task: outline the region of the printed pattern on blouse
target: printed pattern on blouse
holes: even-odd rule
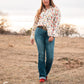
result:
[[[32,27],[32,31],[31,34],[30,39],[34,39],[35,29],[36,31],[37,26],[46,26],[48,35],[49,36],[57,37],[58,35],[59,30],[59,26],[61,18],[61,13],[58,7],[56,6],[54,7],[50,6],[50,8],[46,10],[47,9],[43,9],[40,15],[39,20],[38,22],[37,16],[35,16],[34,21],[34,23]]]

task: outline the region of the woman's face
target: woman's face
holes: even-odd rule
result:
[[[49,6],[49,0],[42,0],[44,5],[47,6]]]

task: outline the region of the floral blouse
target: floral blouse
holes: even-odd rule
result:
[[[47,30],[48,36],[53,36],[54,37],[58,36],[59,28],[60,21],[61,17],[61,13],[58,7],[56,6],[54,7],[50,6],[50,8],[46,10],[46,9],[43,8],[43,9],[40,15],[39,20],[38,22],[37,20],[37,16],[35,16],[34,21],[34,23],[32,27],[32,31],[31,34],[30,39],[34,39],[34,34],[37,27],[38,26],[46,26]]]

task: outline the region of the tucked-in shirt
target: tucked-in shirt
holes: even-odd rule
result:
[[[61,18],[61,13],[58,7],[56,6],[54,7],[50,6],[50,8],[46,10],[44,7],[39,17],[39,22],[37,16],[35,15],[34,21],[34,25],[33,23],[31,34],[30,39],[34,39],[35,31],[38,25],[39,26],[46,26],[48,35],[49,36],[57,37],[59,32],[59,26]]]

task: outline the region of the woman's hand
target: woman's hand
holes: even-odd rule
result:
[[[33,46],[34,42],[34,39],[31,39],[31,43]]]
[[[48,40],[49,42],[53,41],[54,37],[50,36]]]

